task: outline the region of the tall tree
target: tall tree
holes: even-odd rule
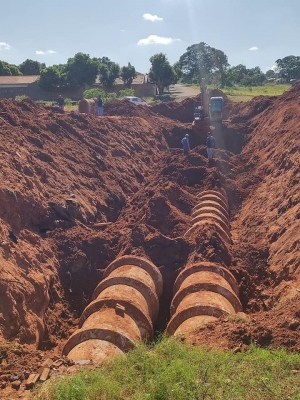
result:
[[[23,75],[40,75],[41,68],[42,69],[46,67],[45,63],[39,63],[38,61],[30,60],[32,59],[27,59],[21,64],[20,64],[19,68]]]
[[[98,72],[98,64],[96,60],[90,58],[88,54],[81,53],[77,53],[73,58],[69,58],[63,72],[66,74],[66,81],[65,79],[67,85],[72,88],[76,88],[84,85],[85,83],[90,85],[94,83]]]
[[[59,70],[57,66],[53,66],[41,70],[39,82],[39,86],[44,90],[49,91],[53,91],[59,88],[61,83],[60,75]]]
[[[216,49],[212,49],[212,57],[213,69],[218,71],[220,75],[221,83],[221,85],[222,89],[225,85],[225,80],[226,70],[229,66],[228,59],[224,52],[220,50]]]
[[[127,66],[123,66],[121,69],[121,73],[120,76],[124,83],[125,87],[130,88],[134,78],[137,76],[136,72],[135,67],[130,64],[130,61]]]
[[[188,83],[199,83],[203,77],[205,77],[208,73],[212,71],[214,65],[214,61],[212,57],[212,52],[213,50],[210,46],[203,42],[189,46],[184,54],[180,57],[179,61],[183,72],[183,80]]]
[[[177,83],[181,78],[183,73],[181,67],[179,60],[178,62],[177,62],[173,65],[174,77],[174,82],[172,83]]]
[[[164,91],[164,88],[168,86],[173,83],[174,79],[174,71],[165,54],[160,53],[154,55],[150,58],[151,66],[149,73],[149,77],[150,81],[156,84],[158,89],[159,95],[162,95]]]
[[[101,62],[99,66],[99,77],[100,81],[104,88],[112,88],[116,79],[120,74],[120,66],[116,63],[113,62],[108,59],[104,61],[106,62]]]

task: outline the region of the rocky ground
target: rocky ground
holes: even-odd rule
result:
[[[26,383],[30,374],[53,374],[75,369],[70,362],[60,355],[65,340],[76,330],[79,316],[87,304],[107,265],[118,256],[132,254],[145,256],[158,266],[164,278],[164,290],[155,329],[157,334],[165,329],[168,322],[174,281],[189,259],[223,262],[239,282],[241,300],[246,319],[225,318],[201,328],[182,339],[198,344],[240,350],[246,349],[251,342],[264,346],[283,346],[292,351],[300,351],[300,248],[300,196],[299,192],[300,116],[300,82],[280,97],[258,97],[247,103],[232,103],[225,98],[226,120],[213,163],[208,164],[203,136],[190,131],[194,101],[190,99],[146,108],[115,101],[106,106],[106,116],[102,118],[46,108],[27,100],[20,102],[0,98],[0,172],[0,397],[13,399],[27,397]],[[197,203],[196,196],[201,190],[222,188],[226,191],[229,201],[232,241],[229,249],[212,247],[209,230],[193,240],[182,238],[191,223],[191,209]],[[183,157],[180,142],[185,133],[189,133],[192,150],[189,157]]]

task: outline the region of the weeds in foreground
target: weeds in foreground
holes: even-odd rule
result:
[[[296,373],[300,368],[300,354],[289,354],[284,350],[271,351],[252,346],[248,352],[235,354],[218,350],[209,351],[205,348],[199,348],[177,341],[173,338],[165,338],[150,348],[140,344],[124,357],[116,358],[105,363],[100,367],[90,371],[84,369],[72,376],[60,377],[50,381],[38,389],[34,394],[34,399],[53,400],[142,400],[146,399],[155,400],[248,400],[298,400],[300,396],[300,373]]]

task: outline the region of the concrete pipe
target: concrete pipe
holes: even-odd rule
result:
[[[228,209],[223,206],[223,205],[216,201],[206,200],[202,200],[204,201],[200,201],[192,210],[192,215],[198,211],[200,209],[204,207],[213,207],[220,211],[228,220],[229,218],[229,216]]]
[[[215,208],[211,206],[212,207],[206,207],[206,206],[196,210],[193,214],[192,212],[192,223],[193,225],[193,221],[197,219],[197,217],[203,214],[207,214],[215,216],[222,220],[224,224],[229,227],[229,221],[228,219],[222,212]]]
[[[202,192],[201,192],[197,195],[196,196],[199,201],[202,198],[200,197],[211,195],[216,196],[221,199],[223,200],[223,201],[226,205],[228,208],[228,200],[226,195],[218,191],[214,190],[206,190]]]
[[[158,313],[159,303],[158,298],[162,292],[162,277],[157,267],[148,260],[140,257],[130,256],[123,256],[112,262],[104,272],[104,278],[95,289],[92,302],[86,307],[81,316],[79,323],[79,328],[68,340],[63,349],[63,353],[76,362],[82,360],[91,360],[95,362],[101,361],[105,358],[123,353],[133,348],[136,342],[142,341],[147,339],[151,340],[153,336],[153,323]]]
[[[91,99],[81,99],[78,103],[78,109],[79,113],[81,113],[92,114],[97,115],[97,108],[95,100]]]
[[[177,278],[174,285],[174,297],[171,304],[171,319],[167,327],[168,334],[174,334],[192,330],[200,326],[227,314],[233,315],[243,310],[238,295],[238,286],[234,277],[226,268],[214,263],[207,262],[203,262],[192,265],[181,272]]]
[[[206,218],[197,222],[184,234],[184,238],[188,239],[189,238],[202,227],[207,226],[205,227],[209,227],[215,231],[225,242],[229,244],[231,243],[231,239],[229,233],[229,231],[223,229],[221,225],[213,219],[211,218]]]

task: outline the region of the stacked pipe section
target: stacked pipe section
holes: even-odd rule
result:
[[[174,296],[171,305],[171,319],[167,327],[167,332],[172,335],[192,331],[200,326],[216,320],[220,317],[226,315],[234,315],[243,310],[239,298],[238,285],[234,277],[226,267],[217,263],[208,262],[204,262],[189,265],[180,273],[175,282],[174,287]],[[208,190],[201,193],[197,196],[199,201],[193,210],[192,217],[192,227],[186,232],[185,237],[189,237],[200,228],[205,225],[213,226],[216,231],[225,245],[231,242],[230,235],[228,208],[227,198],[218,191]]]
[[[134,256],[123,256],[115,260],[106,268],[103,278],[94,291],[92,302],[84,309],[79,322],[79,329],[73,333],[64,346],[63,354],[75,361],[90,360],[97,363],[110,356],[120,355],[134,347],[135,343],[153,339],[153,323],[157,317],[159,308],[159,298],[162,292],[162,277],[157,267],[147,259]]]

